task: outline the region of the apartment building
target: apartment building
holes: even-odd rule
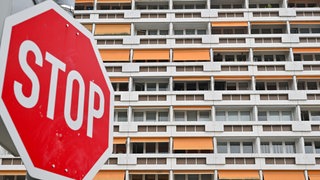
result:
[[[163,0],[76,0],[75,18],[87,28],[94,36],[115,92],[114,153],[96,176],[96,180],[217,180],[236,179],[273,180],[281,179],[300,180],[320,180],[320,10],[320,0],[314,0]],[[2,150],[0,158],[0,180],[24,180],[25,170],[21,160]]]

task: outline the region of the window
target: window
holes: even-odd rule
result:
[[[133,180],[169,180],[169,175],[165,174],[130,174],[130,178],[128,179]],[[145,158],[143,159],[148,161],[149,159],[147,158],[146,160]],[[157,159],[154,160],[158,161],[157,160],[159,161],[158,157]]]
[[[155,83],[147,83],[147,91],[156,91],[157,87],[156,89],[157,84]]]
[[[194,35],[195,33],[195,29],[186,29],[186,35]]]
[[[127,112],[125,111],[116,111],[115,114],[115,121],[120,122],[127,122],[128,120]]]
[[[313,153],[313,147],[312,142],[305,142],[305,153],[309,154],[312,153]]]
[[[315,153],[320,154],[320,142],[315,142]]]
[[[156,114],[157,116],[156,112],[152,111],[147,111],[146,114],[146,121],[156,121]]]
[[[199,111],[174,111],[175,121],[210,121],[210,111],[208,110],[203,110]]]
[[[143,153],[143,145],[145,144],[141,143],[133,143],[132,147],[132,151],[134,154]]]
[[[231,53],[225,54],[215,53],[214,56],[214,61],[217,62],[223,62],[221,61],[230,62],[242,62],[247,60],[247,54],[241,53]]]
[[[269,112],[269,116],[268,120],[271,121],[280,121],[280,116],[278,111],[271,111]]]
[[[256,54],[253,56],[253,60],[256,62],[264,61],[265,62],[283,61],[286,61],[286,55],[284,54],[268,54],[260,55]]]
[[[165,110],[161,110],[157,111],[135,111],[133,114],[133,121],[135,122],[150,121],[148,122],[164,121],[168,121],[169,119],[169,112]]]
[[[302,34],[306,33],[305,34],[309,33],[309,28],[300,28],[300,33]]]
[[[144,83],[135,83],[135,91],[144,91],[145,90],[144,85]]]
[[[293,120],[292,113],[291,111],[259,111],[258,114],[258,121],[291,121]]]
[[[174,113],[175,117],[175,121],[184,121],[184,112],[176,112]]]
[[[320,121],[320,111],[311,111],[311,120],[314,121]]]
[[[231,154],[238,153],[253,153],[253,143],[251,142],[217,142],[217,147],[218,153],[233,153]],[[228,150],[229,148],[229,152]]]
[[[308,90],[317,90],[318,89],[317,86],[317,82],[307,82],[307,86]]]
[[[240,121],[250,121],[251,120],[250,111],[240,111]]]
[[[256,82],[256,90],[289,90],[289,82],[258,82],[260,81]]]
[[[128,91],[128,83],[112,83],[112,84],[114,91]]]
[[[287,142],[286,141],[285,146],[286,153],[295,153],[295,143],[293,142]]]
[[[200,121],[209,121],[210,119],[210,112],[208,111],[200,111],[199,114],[200,117],[199,118]]]
[[[301,120],[304,121],[309,121],[310,120],[309,117],[309,112],[307,111],[301,111]]]
[[[270,151],[269,142],[261,142],[260,149],[261,147],[261,153],[270,153]]]
[[[249,82],[238,82],[222,81],[216,81],[214,85],[214,89],[218,91],[221,90],[232,90],[230,91],[237,90],[249,90]]]
[[[160,35],[168,35],[169,33],[169,31],[167,30],[160,30]]]
[[[209,174],[174,174],[174,180],[211,180],[213,179],[213,175]]]
[[[261,121],[267,121],[267,112],[258,112],[258,120]]]
[[[285,55],[276,55],[276,61],[285,61],[286,59]]]
[[[167,91],[168,89],[168,83],[159,83],[159,91]]]
[[[160,143],[158,143],[159,151],[159,153],[168,153],[169,151],[169,144],[164,142]]]
[[[164,142],[160,143],[154,142],[149,142],[147,143],[132,143],[132,153],[134,154],[151,153],[168,153],[168,144],[170,143]]]
[[[292,119],[292,113],[289,111],[282,111],[282,121],[291,121]]]
[[[156,143],[146,143],[146,153],[155,153],[156,151]]]
[[[206,34],[206,30],[204,29],[198,29],[197,32],[198,35],[205,35]]]
[[[320,141],[317,141],[313,142],[305,142],[305,153],[313,153],[320,154]]]
[[[226,121],[225,111],[219,111],[217,112],[216,113],[216,121]]]
[[[174,34],[177,35],[183,35],[183,30],[174,30]]]
[[[273,142],[272,145],[273,149],[273,153],[277,154],[282,153],[283,153],[283,149],[282,144],[281,142]]]
[[[168,89],[168,83],[166,82],[161,82],[157,83],[153,82],[135,82],[134,85],[134,90],[137,91],[167,91]]]
[[[148,35],[157,35],[157,30],[148,30]]]
[[[252,142],[244,142],[243,145],[243,153],[253,153],[253,147]]]
[[[230,153],[240,153],[240,143],[238,142],[231,142],[230,145]]]
[[[229,111],[228,114],[228,120],[231,121],[237,121],[238,119],[238,112],[236,111]]]
[[[169,121],[169,113],[167,112],[158,112],[159,117],[159,121]]]
[[[210,82],[208,81],[192,81],[188,82],[174,82],[173,90],[178,91],[188,91],[205,90],[209,90],[210,88]]]
[[[256,82],[256,90],[265,90],[265,86],[264,82]]]
[[[217,146],[218,153],[227,153],[228,152],[227,143],[228,142],[219,142],[218,141]]]
[[[197,111],[187,111],[187,121],[196,121],[197,119]]]
[[[250,111],[217,111],[216,114],[216,121],[251,121],[251,118]]]
[[[144,113],[142,112],[134,112],[134,121],[137,122],[145,120],[144,119]]]
[[[268,90],[277,90],[277,84],[274,82],[266,82],[267,91]]]

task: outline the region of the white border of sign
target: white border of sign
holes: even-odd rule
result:
[[[110,90],[110,111],[109,138],[109,142],[108,149],[102,155],[90,170],[84,179],[92,179],[100,169],[112,153],[113,143],[113,138],[114,98],[114,94],[112,86],[107,74],[96,45],[91,33],[77,21],[74,19],[54,2],[49,0],[35,6],[8,17],[6,20],[2,37],[0,52],[0,110],[1,108],[0,114],[9,133],[24,163],[28,172],[32,177],[40,179],[47,179],[51,180],[62,179],[70,179],[70,178],[40,169],[34,166],[20,137],[13,123],[11,118],[1,97],[2,91],[3,89],[4,77],[7,61],[8,52],[10,41],[12,26],[27,20],[42,13],[51,9],[53,9],[62,16],[74,26],[82,33],[89,38],[93,48],[102,72],[108,86]]]

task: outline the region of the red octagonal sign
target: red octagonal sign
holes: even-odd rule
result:
[[[30,175],[40,179],[92,179],[97,172],[102,166],[112,152],[113,102],[113,91],[97,49],[94,44],[91,34],[68,14],[52,1],[47,1],[38,5],[7,18],[5,25],[0,54],[0,110],[2,118]]]

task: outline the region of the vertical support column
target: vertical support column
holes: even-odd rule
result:
[[[174,180],[173,174],[173,170],[170,170],[169,173],[169,180]]]
[[[207,25],[207,35],[211,35],[212,33],[211,28],[212,26],[210,21]]]
[[[283,0],[283,8],[288,8],[288,0]]]
[[[217,141],[216,137],[213,137],[213,149],[214,147],[213,151],[214,149],[214,154],[217,154],[218,153],[217,146]]]
[[[307,170],[304,170],[304,172],[305,180],[309,180],[308,175],[308,174]]]
[[[170,63],[171,62],[173,62],[173,49],[171,48],[169,52]]]
[[[210,77],[211,85],[211,90],[214,91],[214,82],[215,84],[214,77],[212,76]],[[213,108],[214,108],[214,107],[213,106]]]
[[[215,106],[212,106],[211,109],[211,115],[212,121],[216,121],[215,114],[216,114],[215,111]]]
[[[172,10],[173,8],[173,0],[169,0],[169,10]]]
[[[171,91],[172,93],[173,89],[173,85],[174,87],[173,81],[173,77],[170,77],[169,80],[169,91]]]
[[[293,80],[292,85],[292,89],[296,91],[298,89],[297,86],[297,80],[296,75],[293,75],[293,77],[292,82]]]
[[[127,113],[128,117],[128,122],[133,122],[132,115],[132,108],[130,105],[128,108],[128,113],[127,111],[128,115]]]
[[[248,26],[247,30],[249,35],[251,34],[251,24],[252,23],[248,22]]]
[[[94,0],[94,2],[93,9],[96,10],[97,10],[97,0]]]
[[[253,75],[251,78],[251,83],[252,81],[251,86],[252,90],[255,91],[256,89],[256,83],[255,78]]]
[[[129,60],[132,64],[133,61],[133,53],[134,53],[133,49],[130,49],[130,53]]]
[[[218,180],[218,171],[216,170],[214,170],[214,180]]]
[[[257,154],[261,154],[261,148],[260,147],[261,141],[260,137],[257,137],[256,139],[255,146],[255,150]]]
[[[247,10],[249,7],[249,0],[245,0],[244,8],[245,7]]]
[[[131,3],[131,9],[134,10],[135,10],[135,0],[132,0]]]
[[[253,108],[253,115],[254,121],[258,121],[258,107],[255,105]]]
[[[293,48],[290,48],[289,51],[289,61],[292,62],[294,61],[294,57]]]
[[[265,179],[263,177],[263,172],[264,171],[260,170],[259,171],[260,180],[261,180]]]
[[[291,30],[290,29],[291,27],[289,21],[286,21],[287,34],[291,34]]]
[[[302,121],[301,116],[301,106],[299,105],[297,105],[295,109],[295,114],[296,118],[294,118],[298,121]]]
[[[170,137],[169,142],[169,154],[173,154],[173,137]]]
[[[130,179],[129,174],[129,170],[126,170],[125,173],[125,180],[129,180]]]
[[[207,0],[207,9],[211,9],[211,0]]]
[[[130,139],[131,138],[127,137],[126,150],[127,157],[130,153]]]
[[[92,24],[92,28],[91,32],[94,37],[95,34],[95,30],[96,24],[94,23]],[[96,39],[96,41],[97,41],[97,40]]]
[[[131,23],[131,25],[130,36],[134,36],[135,34],[135,30],[134,23]]]
[[[173,27],[173,23],[171,21],[169,24],[169,35],[172,36],[174,35]]]
[[[253,62],[253,49],[251,47],[249,50],[249,61],[252,62]]]
[[[300,153],[305,154],[305,150],[304,145],[305,144],[304,137],[300,137],[297,143],[297,153]]]
[[[128,87],[128,91],[131,92],[133,91],[133,78],[131,77],[129,77]]]
[[[170,106],[169,109],[169,122],[173,122],[174,120],[174,113],[173,106]]]
[[[212,48],[211,47],[209,51],[210,57],[210,62],[213,62],[213,54],[214,56],[213,52],[214,53]]]

